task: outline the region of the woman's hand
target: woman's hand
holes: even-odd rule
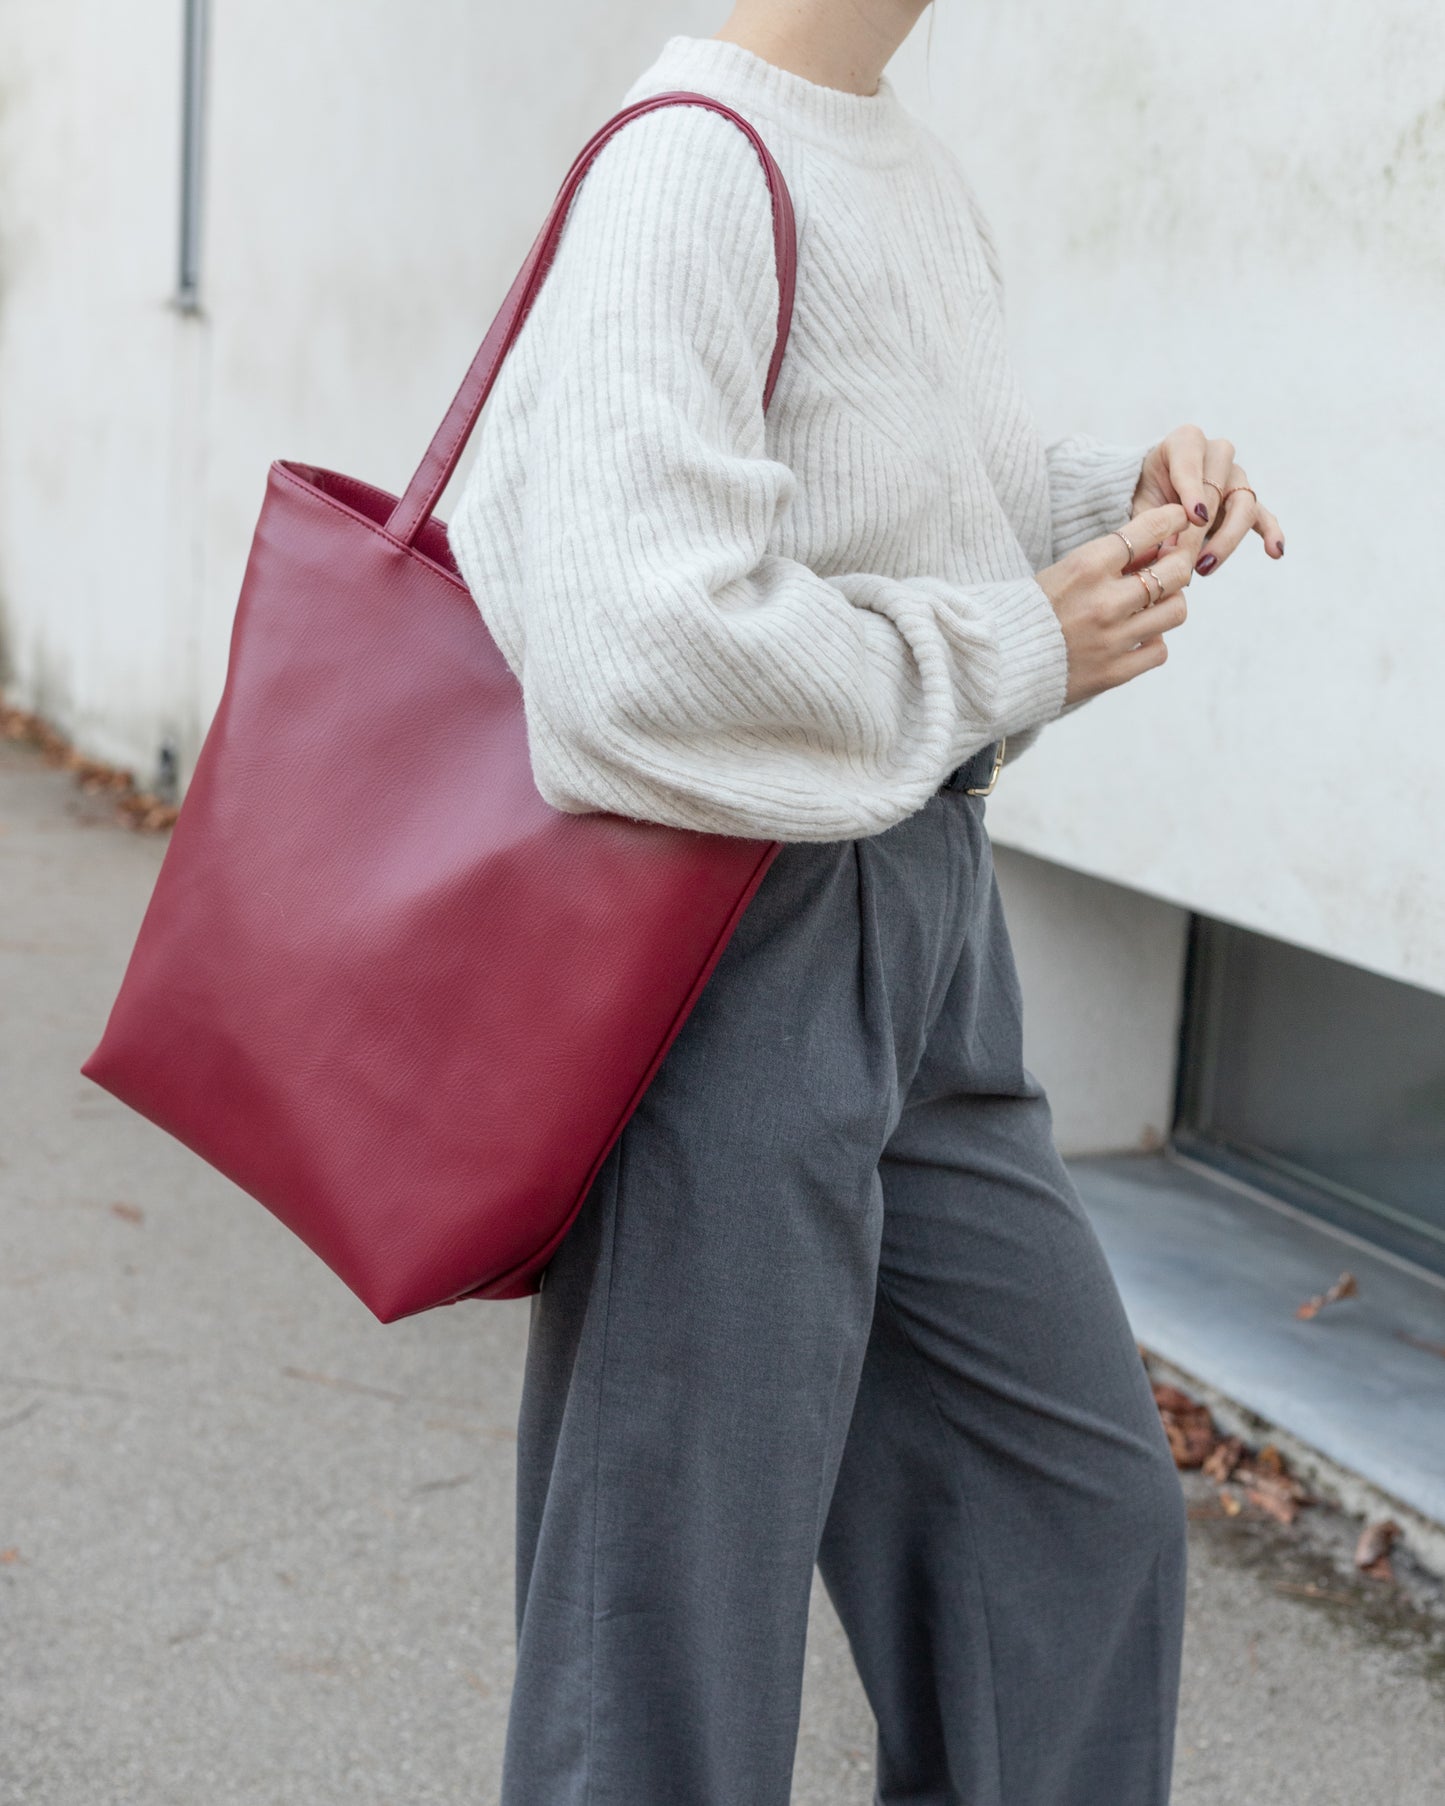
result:
[[[1059,618],[1068,651],[1067,707],[1164,663],[1167,653],[1162,634],[1185,621],[1187,609],[1182,592],[1192,578],[1204,527],[1191,523],[1183,505],[1175,502],[1142,510],[1124,529],[1085,543],[1036,576]]]
[[[1200,427],[1188,424],[1175,429],[1146,455],[1133,499],[1134,512],[1173,502],[1183,505],[1193,526],[1206,526],[1205,541],[1194,568],[1208,576],[1227,559],[1250,530],[1259,533],[1271,558],[1283,557],[1284,539],[1276,517],[1261,505],[1250,488],[1245,470],[1235,461],[1235,446],[1225,438],[1208,439]]]

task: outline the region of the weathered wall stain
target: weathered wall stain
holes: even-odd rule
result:
[[[1188,419],[1235,440],[1242,464],[1284,526],[1289,556],[1275,564],[1251,537],[1220,576],[1197,584],[1166,669],[1051,728],[999,796],[991,828],[1004,845],[1445,993],[1445,858],[1422,826],[1445,812],[1445,758],[1433,677],[1445,664],[1445,620],[1430,582],[1445,453],[1445,9],[1435,0],[1389,0],[1369,10],[1338,0],[1219,0],[1202,16],[1137,0],[976,0],[940,17],[935,69],[954,48],[929,118],[961,155],[999,237],[1018,361],[1046,429],[1138,443]]]
[[[1221,0],[1202,21],[1180,18],[1164,33],[1148,0],[1088,0],[1066,8],[1053,0],[1013,0],[984,8],[973,54],[990,67],[988,90],[969,93],[970,131],[981,159],[1011,165],[999,186],[1026,182],[1046,220],[1066,184],[1069,221],[1063,249],[1084,264],[1107,268],[1148,251],[1172,265],[1197,254],[1250,266],[1347,254],[1367,259],[1380,273],[1445,285],[1445,11],[1427,0],[1397,0],[1383,9],[1326,8],[1289,0],[1267,9]]]
[[[1445,285],[1445,96],[1401,126],[1382,123],[1371,129],[1344,118],[1336,141],[1325,147],[1257,141],[1236,146],[1230,155],[1233,167],[1220,175],[1194,210],[1187,206],[1170,152],[1176,125],[1140,96],[1140,161],[1131,179],[1083,181],[1082,204],[1072,220],[1066,243],[1069,254],[1086,261],[1113,261],[1147,243],[1157,251],[1226,255],[1245,265],[1281,257],[1326,261],[1342,252],[1371,260],[1378,269]],[[1225,205],[1226,195],[1246,197],[1246,205]],[[1097,140],[1084,159],[1093,164],[1098,152]]]

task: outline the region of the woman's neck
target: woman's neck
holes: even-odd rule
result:
[[[863,96],[875,94],[882,71],[931,0],[850,0],[846,7],[837,0],[736,0],[730,18],[714,36],[721,41],[736,43],[774,64],[813,82]]]

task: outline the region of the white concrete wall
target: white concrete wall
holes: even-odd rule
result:
[[[1004,777],[989,818],[999,841],[1177,904],[1193,906],[1422,984],[1445,989],[1445,738],[1434,725],[1445,625],[1429,576],[1445,475],[1445,100],[1445,12],[1429,0],[1320,12],[1304,0],[1223,0],[1199,23],[1144,0],[942,0],[893,66],[904,96],[951,137],[969,164],[1006,253],[1015,344],[1045,427],[1145,438],[1189,417],[1232,437],[1286,526],[1290,553],[1276,569],[1252,545],[1217,578],[1199,581],[1166,667],[1059,723]],[[174,313],[181,1],[7,0],[0,7],[0,618],[13,698],[40,706],[93,752],[150,770],[161,737],[177,738],[185,770],[220,692],[230,619],[267,462],[301,456],[400,486],[506,287],[572,154],[670,30],[715,30],[727,0],[517,9],[470,0],[215,1],[202,317]]]
[[[531,243],[573,157],[670,30],[715,30],[718,7],[634,0],[600,9],[575,0],[531,10],[460,0],[399,7],[394,0],[313,0],[303,9],[279,0],[220,1],[214,31],[207,295],[210,320],[209,435],[197,691],[207,712],[221,692],[230,619],[268,462],[283,455],[344,470],[395,491],[404,488]]]
[[[995,864],[1024,997],[1024,1045],[1027,1064],[1049,1092],[1056,1143],[1067,1156],[1157,1149],[1171,1128],[1189,913],[1184,909],[996,844]]]
[[[8,699],[42,710],[90,752],[152,776],[161,739],[174,740],[186,775],[221,691],[233,609],[269,461],[281,455],[330,464],[384,485],[404,486],[520,263],[571,159],[670,30],[715,30],[724,6],[631,0],[602,9],[571,0],[528,11],[479,0],[309,0],[213,0],[201,314],[175,311],[183,1],[0,0],[0,679]]]
[[[185,344],[168,301],[176,256],[177,122],[174,108],[180,59],[180,8],[166,0],[132,0],[122,8],[101,0],[7,0],[0,7],[0,644],[10,694],[56,719],[99,756],[124,760],[152,747],[188,699],[172,647],[175,406]]]
[[[1119,440],[1148,439],[1187,419],[1234,439],[1255,486],[1282,518],[1288,552],[1276,568],[1254,543],[1190,591],[1191,619],[1171,637],[1167,665],[1055,724],[1003,779],[990,805],[990,829],[1011,845],[1423,986],[1445,991],[1445,743],[1438,697],[1445,678],[1445,614],[1436,577],[1445,492],[1445,8],[1430,0],[1322,9],[1311,0],[1221,0],[1202,15],[1141,0],[941,0],[935,9],[931,101],[920,77],[909,89],[965,156],[1002,240],[1015,345],[1048,432],[1082,427]]]

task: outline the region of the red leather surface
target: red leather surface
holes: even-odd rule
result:
[[[778,848],[774,842],[698,834],[604,814],[564,815],[543,802],[532,781],[520,691],[451,561],[443,526],[430,513],[549,261],[579,169],[628,118],[682,98],[728,115],[755,141],[773,194],[783,301],[769,395],[790,320],[794,229],[784,181],[750,124],[709,96],[660,95],[616,115],[586,146],[404,501],[340,474],[286,462],[272,466],[233,627],[227,678],[103,1037],[81,1070],[214,1165],[288,1224],[384,1322],[465,1296],[514,1298],[530,1292],[683,1021]]]

